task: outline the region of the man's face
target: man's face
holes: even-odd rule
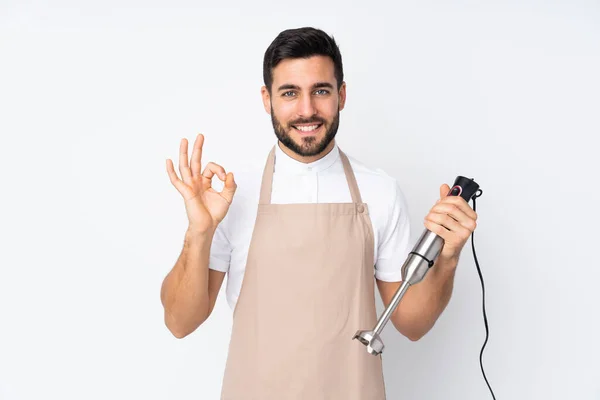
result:
[[[314,56],[307,59],[286,59],[279,63],[273,70],[273,81],[270,94],[263,87],[263,100],[266,111],[270,113],[275,133],[278,138],[288,149],[301,156],[308,157],[317,155],[327,149],[335,137],[339,124],[339,111],[343,109],[345,101],[345,84],[338,90],[334,72],[334,65],[331,58],[323,56]]]

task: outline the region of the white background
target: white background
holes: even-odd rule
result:
[[[439,184],[452,183],[458,174],[474,178],[484,191],[476,206],[480,218],[474,241],[485,281],[490,333],[483,364],[497,399],[600,399],[598,216],[598,136],[600,132],[600,4],[596,1],[522,2],[417,1],[348,3],[310,2],[235,3],[217,10],[212,2],[105,1],[89,2],[0,0],[0,399],[218,399],[230,331],[231,313],[221,295],[211,319],[184,340],[174,339],[163,325],[160,284],[180,253],[187,221],[182,200],[167,178],[165,158],[177,159],[179,139],[205,133],[205,161],[217,161],[234,172],[241,161],[264,158],[274,140],[271,123],[260,102],[263,51],[282,29],[314,25],[334,35],[342,51],[348,88],[347,108],[342,112],[338,143],[348,154],[397,178],[408,200],[415,241],[422,230],[422,220],[438,196]],[[389,399],[492,399],[479,368],[479,352],[485,337],[481,305],[482,293],[469,242],[464,250],[456,277],[454,298],[432,331],[418,342],[412,343],[387,326],[384,366]]]

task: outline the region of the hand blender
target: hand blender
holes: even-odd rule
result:
[[[361,330],[357,331],[353,339],[357,339],[367,347],[367,351],[373,355],[378,355],[382,353],[384,345],[380,335],[385,326],[407,290],[410,286],[420,282],[428,271],[433,265],[443,246],[443,239],[426,228],[408,256],[401,269],[402,283],[392,299],[390,303],[381,316],[373,330]],[[455,181],[453,186],[447,196],[460,196],[468,202],[475,195],[480,186],[472,179],[466,178],[462,176],[458,176]]]

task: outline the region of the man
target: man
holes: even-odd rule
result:
[[[320,399],[379,400],[386,398],[380,358],[368,354],[363,345],[351,339],[358,329],[372,327],[377,319],[374,296],[375,284],[386,306],[400,285],[400,269],[410,250],[408,217],[404,197],[395,179],[380,171],[374,170],[347,156],[336,145],[335,138],[346,97],[341,55],[333,38],[314,28],[283,30],[271,44],[264,55],[262,99],[278,139],[261,171],[250,173],[236,185],[233,174],[215,163],[208,163],[201,174],[202,134],[196,137],[189,167],[186,140],[181,141],[178,178],[169,159],[166,166],[171,182],[184,197],[189,222],[182,254],[164,281],[161,293],[167,327],[178,339],[187,336],[210,316],[226,272],[228,276],[227,299],[235,315],[222,390],[222,400]],[[434,267],[419,284],[409,289],[390,320],[398,331],[411,340],[417,340],[430,330],[450,299],[459,254],[476,225],[477,215],[460,196],[446,196],[450,189],[446,183],[440,187],[440,198],[426,217],[423,225],[446,240]],[[225,183],[220,193],[210,186],[214,174]]]

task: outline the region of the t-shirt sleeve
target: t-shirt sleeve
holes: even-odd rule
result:
[[[225,219],[217,227],[211,245],[209,263],[209,268],[217,271],[226,272],[229,270],[232,248],[226,234]]]
[[[406,199],[397,182],[395,180],[394,198],[389,210],[389,214],[388,223],[385,229],[378,246],[378,254],[375,266],[375,277],[382,281],[394,282],[401,281],[401,269],[411,249],[410,236],[410,223]]]

